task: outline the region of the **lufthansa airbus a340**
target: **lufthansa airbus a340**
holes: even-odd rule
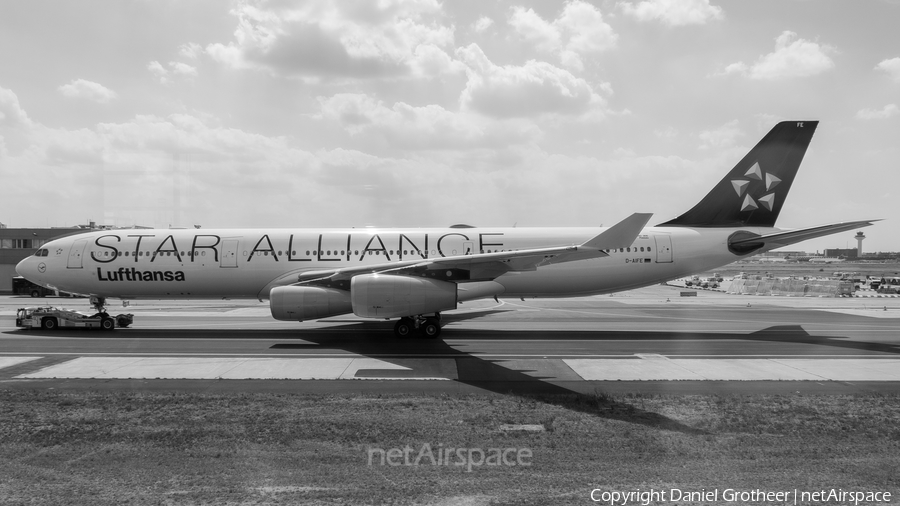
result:
[[[134,299],[245,298],[269,299],[272,316],[280,320],[301,321],[345,314],[384,319],[398,318],[394,328],[398,337],[416,333],[432,338],[440,333],[440,312],[455,309],[460,302],[489,297],[564,297],[594,295],[637,288],[712,269],[751,255],[814,238],[871,225],[873,220],[840,223],[794,230],[775,229],[776,221],[818,123],[814,121],[790,121],[777,124],[697,205],[677,218],[647,228],[651,214],[634,214],[609,228],[478,228],[463,226],[427,229],[224,229],[209,230],[127,229],[96,231],[53,240],[17,265],[16,272],[37,284],[90,297],[95,308],[102,313],[106,298]]]

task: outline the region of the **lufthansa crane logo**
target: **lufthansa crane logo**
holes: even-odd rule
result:
[[[757,161],[744,175],[748,180],[740,179],[730,180],[738,196],[743,198],[740,211],[754,211],[762,207],[769,211],[773,210],[775,203],[775,193],[771,192],[782,180],[769,173],[764,173],[761,169]],[[752,180],[764,182],[766,194],[754,200],[747,191],[750,185]]]
[[[37,269],[39,273],[44,273],[46,270],[46,264],[42,262],[38,264]]]

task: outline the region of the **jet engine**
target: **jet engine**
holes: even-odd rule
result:
[[[351,280],[351,297],[353,313],[361,317],[374,317],[381,318],[402,317],[439,312],[445,310],[455,309],[457,305],[457,287],[456,283],[418,277],[390,275],[368,274],[355,276]]]
[[[347,291],[335,289],[306,286],[284,286],[273,288],[270,292],[270,309],[273,317],[278,320],[299,321],[329,317],[352,312],[350,295]]]

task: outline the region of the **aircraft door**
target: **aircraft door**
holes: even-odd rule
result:
[[[238,260],[237,253],[239,241],[236,239],[225,239],[222,243],[222,253],[220,261],[220,267],[225,268],[236,268]]]
[[[83,255],[87,243],[87,239],[83,239],[74,242],[70,249],[68,259],[67,268],[74,269],[79,269],[83,268]]]
[[[673,258],[671,236],[667,235],[655,235],[654,238],[656,246],[656,252],[657,254],[656,263],[673,263]]]

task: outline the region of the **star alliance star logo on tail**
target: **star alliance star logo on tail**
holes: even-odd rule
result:
[[[758,161],[744,174],[749,180],[739,179],[731,180],[734,189],[739,197],[744,197],[741,206],[741,211],[755,211],[761,206],[769,211],[773,210],[775,202],[775,194],[770,191],[775,188],[781,181],[781,179],[771,174],[763,172],[760,167]],[[751,180],[765,182],[765,192],[771,192],[760,197],[755,200],[748,193],[744,195],[751,183]]]

